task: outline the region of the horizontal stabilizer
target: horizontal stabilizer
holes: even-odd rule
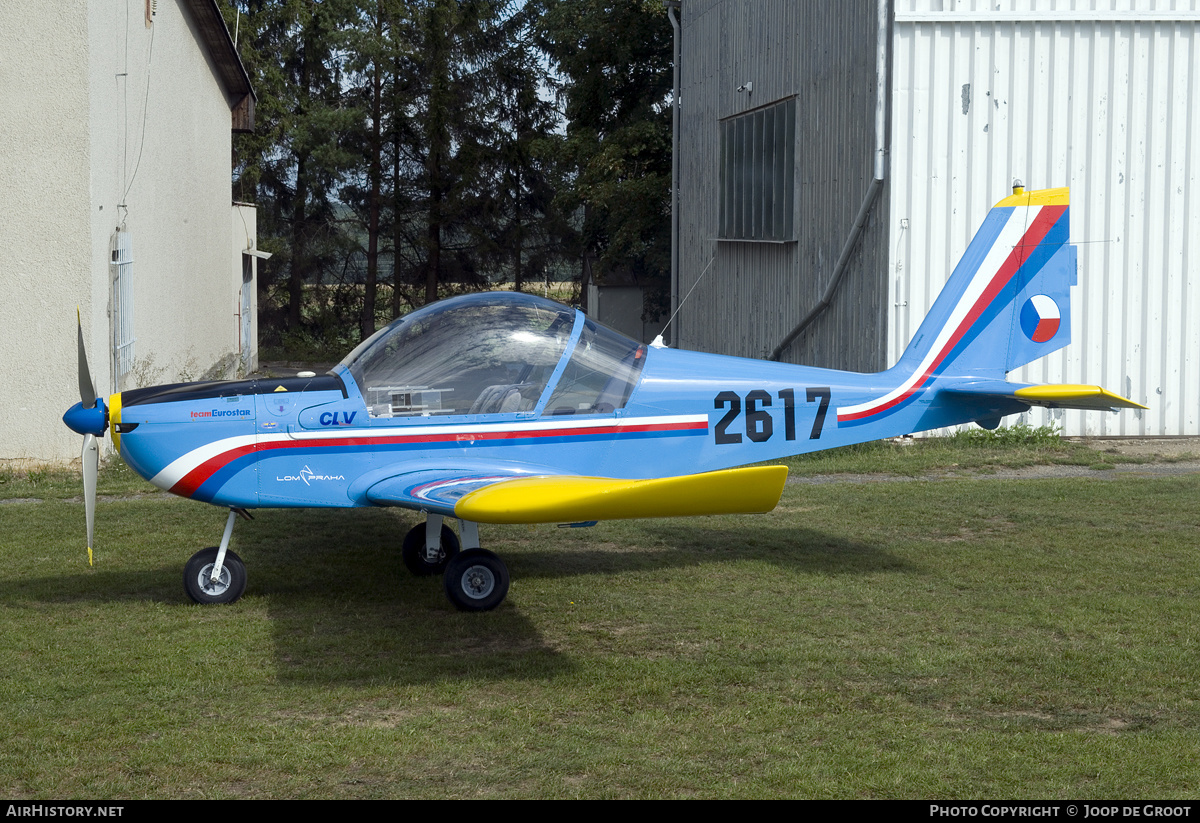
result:
[[[519,478],[504,480],[467,493],[455,505],[454,516],[468,521],[511,524],[534,523],[561,523],[597,520],[769,512],[778,504],[787,475],[787,466],[763,466],[657,479],[627,480],[573,476],[554,476]]]
[[[974,400],[993,399],[998,400],[1003,399],[1014,400],[1030,406],[1092,410],[1116,410],[1122,408],[1144,409],[1148,407],[1094,385],[1062,384],[1028,385],[1014,384],[998,380],[960,384],[944,390],[949,396],[958,395]]]
[[[1016,390],[1015,395],[1018,399],[1031,404],[1051,408],[1065,408],[1097,410],[1126,408],[1147,409],[1148,407],[1097,386],[1072,384],[1049,384],[1031,386]]]

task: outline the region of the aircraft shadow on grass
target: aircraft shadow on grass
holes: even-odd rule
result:
[[[247,590],[265,597],[277,673],[284,682],[322,684],[387,682],[416,683],[465,678],[502,679],[538,678],[568,673],[576,666],[570,654],[552,645],[516,603],[483,619],[448,608],[438,580],[407,575],[395,542],[397,513],[379,510],[370,516],[344,510],[312,509],[288,512],[263,511],[241,533],[238,548],[256,561],[256,573]],[[762,519],[737,517],[714,521],[652,521],[630,525],[619,534],[568,533],[561,548],[541,548],[556,531],[542,526],[535,535],[523,529],[505,529],[499,535],[522,578],[531,582],[589,576],[606,578],[630,574],[759,560],[803,574],[866,574],[882,570],[904,572],[910,567],[883,549],[811,530],[765,525]],[[110,571],[100,568],[78,573],[16,580],[6,587],[0,602],[45,604],[151,602],[192,607],[172,583],[179,573],[168,566]],[[223,622],[250,619],[237,609],[208,616],[216,631]],[[585,582],[583,596],[598,589]],[[181,647],[178,654],[200,653]],[[630,539],[640,547],[627,548]]]

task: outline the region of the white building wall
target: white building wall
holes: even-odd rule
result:
[[[230,256],[231,262],[231,283],[233,290],[231,297],[238,309],[239,339],[239,357],[238,372],[243,375],[258,369],[258,324],[257,273],[258,257],[245,254],[245,250],[257,248],[256,222],[257,212],[253,205],[234,202],[231,213],[232,224]],[[249,282],[244,280],[247,265],[249,269]]]
[[[229,102],[214,76],[188,15],[174,2],[160,2],[152,25],[146,26],[140,1],[128,4],[93,3],[91,28],[92,84],[91,106],[94,285],[102,293],[110,293],[109,243],[118,224],[131,234],[134,260],[134,369],[131,381],[116,387],[111,361],[105,371],[110,391],[173,381],[235,375],[238,346],[238,280],[232,280],[229,248],[231,151]],[[106,335],[97,351],[108,352],[112,340]],[[102,318],[107,333],[109,320],[106,313]]]
[[[1071,187],[1071,236],[1079,250],[1079,284],[1073,292],[1073,341],[1068,348],[1010,375],[1015,381],[1099,384],[1146,404],[1150,411],[1113,414],[1035,411],[1022,418],[1035,426],[1056,421],[1068,435],[1200,435],[1200,88],[1200,2],[1026,2],[989,3],[898,0],[895,9],[892,124],[889,354],[893,362],[904,348],[991,205],[1010,193],[1014,177],[1030,188]]]
[[[86,132],[77,126],[88,118],[87,0],[66,0],[50,9],[39,3],[5,3],[0,11],[0,162],[0,190],[7,215],[0,223],[0,248],[5,249],[0,267],[0,337],[4,350],[4,377],[0,382],[0,458],[37,458],[43,455],[78,456],[82,441],[59,422],[60,415],[79,398],[75,352],[77,304],[82,311],[85,330],[92,330],[94,310],[87,282],[91,265],[89,214],[87,201],[89,149]]]
[[[61,414],[79,399],[76,360],[75,308],[79,307],[94,382],[101,396],[113,392],[111,244],[115,228],[122,224],[132,237],[137,374],[124,388],[189,378],[235,376],[239,352],[240,250],[230,249],[248,238],[241,218],[235,236],[230,230],[231,106],[216,78],[189,15],[176,0],[160,0],[152,26],[145,25],[143,0],[67,0],[50,8],[38,3],[0,3],[0,147],[0,189],[10,217],[0,223],[4,261],[0,266],[0,343],[7,354],[5,379],[0,384],[0,460],[66,461],[78,458],[82,440],[61,423]]]

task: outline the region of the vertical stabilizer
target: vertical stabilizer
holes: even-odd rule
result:
[[[900,376],[900,385],[876,400],[838,408],[839,424],[854,425],[899,409],[944,376],[983,379],[1003,379],[1007,372],[1066,346],[1070,341],[1070,289],[1076,279],[1076,252],[1069,242],[1069,193],[1067,187],[1027,192],[1020,190],[996,204],[990,211],[933,306],[891,374]]]
[[[1070,288],[1076,281],[1076,250],[1069,242],[1068,188],[1016,193],[994,205],[900,361],[913,369],[916,377],[927,379],[943,373],[996,377],[1066,346],[1070,341]]]

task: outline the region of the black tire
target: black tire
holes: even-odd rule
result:
[[[446,594],[453,605],[461,611],[485,611],[495,609],[506,597],[510,580],[507,568],[497,555],[487,550],[476,548],[461,552],[450,560],[443,577]]]
[[[185,566],[183,578],[185,592],[190,599],[199,604],[229,604],[237,601],[245,591],[247,578],[245,565],[238,555],[228,549],[225,555],[219,580],[214,584],[211,579],[211,574],[218,552],[218,547],[208,547],[194,554]]]
[[[404,538],[402,552],[404,564],[414,576],[428,576],[442,573],[450,559],[459,552],[460,544],[458,537],[446,524],[442,524],[440,550],[437,562],[431,563],[427,560],[425,552],[425,541],[426,525],[422,523],[410,530]]]

